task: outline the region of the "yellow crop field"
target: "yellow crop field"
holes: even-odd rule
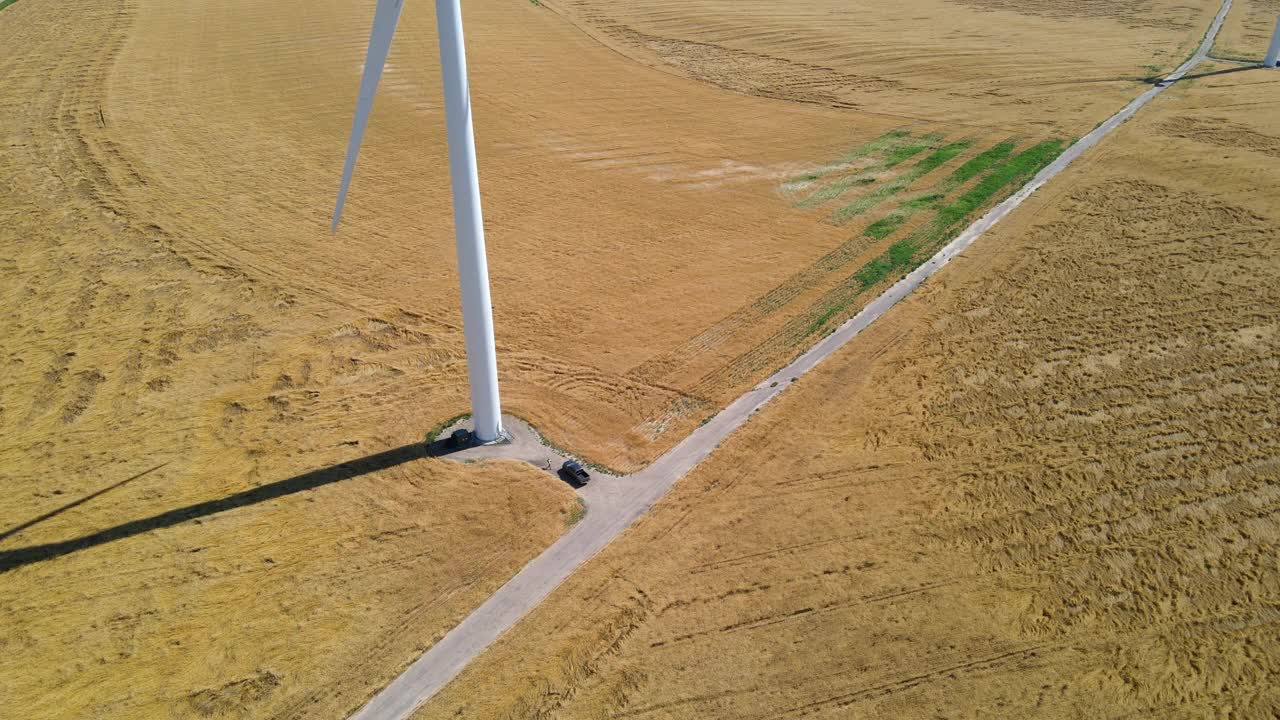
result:
[[[414,717],[595,718],[1272,717],[1280,706],[1276,681],[1280,652],[1274,602],[1280,589],[1280,524],[1276,520],[1280,441],[1273,427],[1275,393],[1280,389],[1280,192],[1280,120],[1255,109],[1280,105],[1280,86],[1258,69],[1213,75],[1232,66],[1210,66],[1151,109],[967,254],[943,281],[912,299],[759,416],[640,523],[573,578]]]
[[[536,468],[507,461],[459,464],[428,456],[421,440],[469,409],[433,4],[406,2],[339,234],[327,230],[375,2],[18,0],[0,4],[0,634],[0,699],[21,718],[343,718],[359,707],[575,523],[583,511],[572,488]],[[755,418],[646,517],[570,580],[420,712],[429,717],[718,717],[1122,714],[1274,713],[1274,436],[1269,421],[1276,380],[1276,84],[1263,70],[1204,64],[856,342]],[[1220,3],[1213,1],[902,0],[898,2],[667,0],[468,0],[463,4],[504,408],[592,464],[628,473],[646,467],[743,393],[826,335],[1195,50]],[[1215,53],[1258,57],[1274,1],[1236,0]]]

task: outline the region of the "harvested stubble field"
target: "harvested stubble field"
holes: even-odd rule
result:
[[[1264,57],[1280,14],[1280,0],[1235,0],[1235,5],[1215,45],[1213,55],[1217,57],[1250,61],[1259,61]]]
[[[431,4],[407,5],[339,237],[325,232],[373,4],[22,0],[0,12],[0,217],[3,374],[0,378],[0,615],[0,696],[30,717],[337,717],[358,704],[562,531],[576,504],[564,487],[517,465],[458,467],[422,458],[410,444],[467,405]],[[514,0],[470,0],[465,8],[505,402],[557,441],[614,468],[633,468],[658,455],[724,402],[852,313],[901,268],[1011,189],[1064,140],[1082,133],[1142,88],[1135,80],[1190,53],[1215,5],[1144,0],[1088,5],[1064,15],[1056,5],[914,0],[865,8],[857,18],[835,3],[532,4]]]
[[[989,718],[1271,718],[1280,713],[1280,438],[1275,424],[1280,365],[1280,83],[1270,71],[1208,65],[1153,105],[973,248],[945,274],[764,411],[628,533],[565,584],[416,716],[508,718]]]

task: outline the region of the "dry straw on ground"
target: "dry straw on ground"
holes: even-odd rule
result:
[[[1178,86],[973,249],[947,273],[766,410],[633,529],[566,584],[421,712],[418,717],[694,718],[891,717],[1273,717],[1280,708],[1280,641],[1276,621],[1280,439],[1274,428],[1274,399],[1280,387],[1280,166],[1274,162],[1280,129],[1275,113],[1280,89],[1266,70],[1203,76]]]
[[[0,11],[0,135],[0,304],[0,426],[1,562],[0,696],[34,717],[337,717],[357,705],[561,532],[575,502],[563,486],[527,469],[499,464],[458,467],[419,457],[411,444],[466,405],[431,5],[408,4],[368,137],[341,235],[325,233],[371,13],[371,4],[22,0]],[[768,5],[709,1],[671,5],[473,0],[466,12],[505,401],[558,443],[619,469],[642,465],[808,340],[856,309],[892,246],[915,237],[922,253],[938,216],[1009,165],[993,163],[971,178],[960,169],[1010,142],[1009,156],[1086,131],[1143,87],[1136,79],[1187,56],[1215,7],[1154,0],[1061,5],[921,0],[875,4],[856,18],[827,0]],[[1254,126],[1246,109],[1164,118],[1164,134],[1247,158],[1266,153],[1275,132]],[[732,536],[763,550],[816,524],[795,514],[744,522]],[[810,418],[830,439],[786,450],[807,455],[861,436],[863,411]],[[816,597],[853,598],[841,583],[861,570],[818,546],[793,567],[836,569]],[[787,453],[737,447],[690,487],[704,486]],[[695,505],[688,491],[656,516],[680,542],[687,522],[709,522],[721,508]],[[852,473],[870,460],[831,454],[815,472]],[[763,486],[775,509],[800,501],[808,480],[783,491]],[[590,642],[570,656],[578,675],[602,666]],[[753,603],[758,595],[725,584],[726,603]],[[742,667],[767,649],[737,639]],[[594,628],[606,635],[640,620],[629,614]],[[1011,626],[973,609],[994,637]],[[624,694],[650,670],[611,679]],[[1222,161],[1213,177],[1238,177],[1243,166]],[[694,529],[686,553],[702,547],[711,529]],[[928,505],[903,494],[901,512]],[[1214,278],[1229,265],[1195,265]],[[973,503],[994,491],[975,483]],[[964,567],[962,552],[940,567]]]

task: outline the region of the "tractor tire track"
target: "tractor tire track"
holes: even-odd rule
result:
[[[1196,53],[1179,68],[1070,147],[1019,190],[966,229],[931,258],[786,367],[747,392],[646,469],[626,477],[624,495],[607,507],[593,508],[586,518],[531,562],[351,717],[360,720],[398,720],[408,717],[458,675],[475,658],[543,600],[570,575],[641,517],[682,478],[751,418],[753,414],[784,391],[794,379],[812,370],[914,291],[1036,192],[1206,59],[1232,5],[1232,0],[1224,0]],[[836,704],[854,702],[867,693],[887,693],[929,680],[933,673],[883,687],[861,690],[827,701]],[[1036,654],[1040,649],[1031,648],[939,671],[955,672]],[[802,715],[808,708],[796,708]]]

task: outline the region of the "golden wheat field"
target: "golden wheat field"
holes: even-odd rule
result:
[[[432,4],[406,3],[339,235],[327,231],[374,2],[20,0],[0,9],[0,677],[3,706],[24,718],[345,718],[565,530],[578,509],[571,489],[516,463],[454,464],[426,457],[419,441],[468,407]],[[431,717],[1135,716],[1264,716],[1276,710],[1275,450],[1277,87],[1270,75],[1224,63],[1180,84],[845,352],[788,393],[421,711]],[[1217,1],[902,0],[898,3],[795,1],[466,0],[464,7],[504,406],[588,460],[627,472],[645,466],[738,395],[844,321],[894,279],[880,257],[926,256],[1195,49]],[[1215,52],[1258,57],[1274,2],[1238,0]]]
[[[1275,0],[1237,0],[1214,47],[1215,56],[1222,58],[1255,61],[1264,56],[1280,15],[1280,3]]]
[[[587,566],[416,716],[522,718],[990,718],[1269,718],[1280,712],[1280,594],[1279,437],[1274,423],[1280,372],[1280,164],[1280,120],[1260,109],[1280,106],[1280,82],[1256,69],[1195,79],[1178,87],[968,253],[957,267],[767,409],[631,531]]]

